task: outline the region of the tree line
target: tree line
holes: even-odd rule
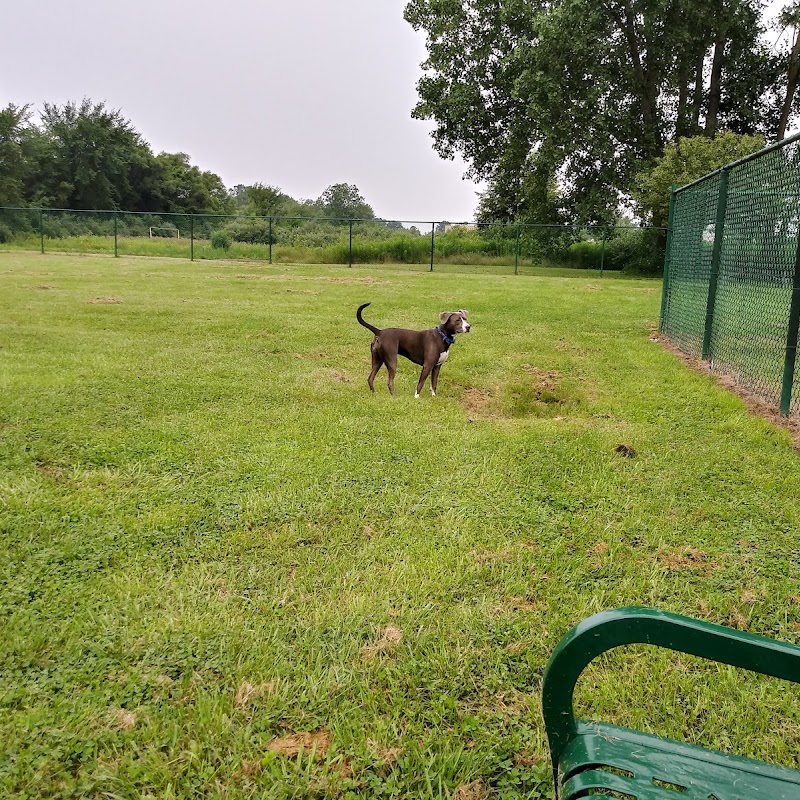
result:
[[[433,145],[443,157],[464,156],[471,176],[489,184],[479,206],[479,218],[547,222],[610,223],[624,207],[635,209],[644,221],[664,225],[667,203],[655,190],[669,194],[665,174],[695,178],[721,165],[733,151],[735,158],[783,137],[798,109],[797,83],[800,76],[800,4],[787,5],[774,26],[765,21],[763,0],[599,0],[594,4],[575,0],[410,0],[405,7],[405,20],[426,35],[428,57],[423,66],[413,117],[434,122]],[[781,35],[788,29],[794,32],[788,40]]]
[[[45,103],[37,121],[30,106],[9,105],[0,111],[0,206],[114,210],[154,213],[233,214],[301,217],[374,218],[374,212],[354,184],[340,183],[331,185],[315,200],[296,200],[276,187],[258,183],[227,188],[219,176],[193,165],[187,153],[156,153],[121,111],[107,107],[105,103],[84,99],[81,103],[69,102],[63,105]]]

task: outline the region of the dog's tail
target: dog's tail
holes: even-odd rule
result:
[[[358,308],[356,314],[357,319],[360,324],[371,331],[377,335],[381,333],[381,330],[368,323],[363,319],[362,314],[362,310],[371,304],[369,303],[365,303]]]

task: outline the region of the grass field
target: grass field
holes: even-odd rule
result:
[[[350,256],[346,234],[339,243],[323,246],[273,244],[272,259],[275,264],[348,264]],[[122,237],[117,241],[118,255],[190,259],[192,248],[189,238],[172,238]],[[466,255],[446,255],[441,252],[440,241],[435,254],[435,270],[484,271],[500,274],[513,274],[515,259],[513,253],[505,256],[492,256],[477,252]],[[209,239],[194,239],[193,255],[195,260],[216,260],[227,259],[268,261],[270,245],[234,241],[227,250],[213,248]],[[44,240],[45,253],[50,254],[95,254],[114,255],[114,236],[84,235]],[[399,258],[390,257],[387,253],[385,263],[391,263],[397,267],[420,271],[428,270],[430,262],[429,236],[409,240],[413,246]],[[374,259],[372,253],[381,250],[382,242],[355,237],[353,243],[353,262],[362,266]],[[0,243],[0,253],[19,251],[40,252],[41,241],[36,234],[19,236],[7,243]],[[541,258],[533,259],[520,254],[517,267],[520,274],[536,274],[542,262]],[[605,274],[620,275],[619,271],[606,269]],[[556,264],[548,269],[564,270],[563,266]],[[583,270],[584,274],[600,270]]]
[[[572,624],[598,610],[632,603],[656,606],[800,642],[798,455],[785,432],[748,415],[742,403],[651,342],[659,307],[658,283],[591,276],[531,277],[410,273],[386,268],[294,267],[3,252],[0,260],[0,797],[119,798],[545,798],[552,792],[539,703],[542,671],[553,646]],[[781,683],[679,657],[628,647],[587,671],[579,687],[580,713],[800,767],[800,700]],[[417,368],[401,363],[394,399],[380,373],[375,397],[366,390],[370,334],[354,321],[355,307],[368,300],[367,319],[378,325],[432,326],[440,310],[468,307],[474,332],[458,340],[441,375],[438,398],[412,399]],[[614,452],[620,443],[636,450],[633,459]]]

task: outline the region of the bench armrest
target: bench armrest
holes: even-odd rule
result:
[[[588,664],[602,653],[620,646],[632,644],[650,644],[790,681],[800,684],[800,647],[761,636],[663,611],[640,607],[627,607],[599,613],[581,622],[563,637],[553,652],[544,673],[542,696],[542,709],[550,746],[554,769],[558,768],[564,748],[576,733],[576,725],[573,710],[573,692],[579,676]]]

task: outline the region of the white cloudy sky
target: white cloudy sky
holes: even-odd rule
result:
[[[420,64],[425,58],[424,39],[402,19],[404,0],[233,0],[223,3],[200,0],[139,0],[121,3],[104,0],[45,0],[10,2],[3,3],[3,28],[19,35],[4,37],[0,61],[0,105],[67,101],[90,97],[122,110],[156,151],[187,151],[198,166],[217,172],[228,186],[259,181],[276,185],[297,198],[316,198],[331,182],[355,183],[380,217],[414,220],[471,219],[476,205],[476,185],[462,179],[464,163],[441,160],[432,148],[428,124],[411,119]]]
[[[432,149],[428,124],[409,118],[417,97],[415,87],[425,55],[424,40],[401,18],[405,0],[194,0],[139,0],[130,3],[104,0],[6,0],[2,12],[4,35],[0,61],[0,105],[67,101],[90,97],[122,110],[157,151],[187,151],[198,166],[217,172],[228,186],[259,181],[276,185],[297,198],[316,198],[332,182],[356,183],[380,217],[409,220],[465,220],[473,217],[477,186],[462,179],[464,164],[441,160]],[[773,17],[788,0],[768,0],[767,17]],[[768,36],[774,42],[779,33],[773,29]]]

